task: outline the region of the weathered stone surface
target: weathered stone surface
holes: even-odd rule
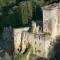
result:
[[[43,31],[44,32],[40,31],[39,27],[40,29],[40,26],[38,26],[37,27],[36,22],[32,22],[32,27],[30,28],[32,28],[30,32],[28,32],[28,31],[30,27],[28,27],[13,29],[13,30],[12,32],[11,27],[9,28],[4,28],[3,35],[3,40],[6,41],[6,43],[4,43],[4,44],[7,48],[7,44],[6,46],[7,42],[8,42],[12,43],[9,41],[14,41],[14,49],[16,53],[19,53],[21,51],[23,53],[27,47],[28,43],[31,44],[32,48],[33,46],[33,54],[37,55],[41,57],[45,57],[48,58],[48,54],[50,51],[51,49],[52,51],[53,45],[51,43],[57,40],[55,40],[56,38],[56,36],[60,35],[60,10],[59,6],[60,6],[59,4],[54,4],[56,5],[51,5],[45,6],[45,8],[43,10],[43,25],[42,29],[43,27]],[[14,38],[15,39],[12,38],[13,36]]]
[[[13,30],[14,34],[13,32],[14,36],[14,44],[15,52],[19,53],[19,52],[21,48],[21,46],[22,42],[21,44],[23,35],[22,32],[24,31],[28,31],[29,29],[29,27],[24,27],[26,28],[20,28],[16,29],[16,28]]]
[[[51,33],[53,38],[55,38],[55,36],[60,34],[59,30],[60,32],[60,22],[59,24],[60,20],[60,7],[59,9],[60,3],[55,3],[47,6],[45,6],[41,9],[43,9],[43,30],[44,32],[48,32]]]

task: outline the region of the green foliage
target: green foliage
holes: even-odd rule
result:
[[[16,3],[16,0],[5,0],[6,5],[7,4]]]
[[[42,20],[42,11],[40,7],[46,4],[49,4],[51,1],[53,4],[54,1],[57,2],[59,1],[57,0],[0,0],[0,29],[2,29],[2,27],[11,25],[13,27],[17,27],[24,26],[30,24],[32,19],[35,20]]]
[[[47,35],[52,35],[48,32],[44,32],[43,34],[44,36]]]
[[[29,45],[26,52],[22,53],[18,53],[20,54],[16,55],[15,60],[25,60],[27,55],[28,55],[29,51],[31,56],[32,52],[32,48],[31,45]]]
[[[32,6],[30,1],[26,1],[28,2],[24,1],[20,3],[20,12],[21,10],[20,17],[21,21],[20,21],[23,25],[28,24],[29,20],[30,21],[32,17]]]
[[[1,8],[4,3],[4,1],[2,0],[0,0],[0,10]]]
[[[31,0],[34,6],[35,5],[43,6],[45,1],[43,0]]]
[[[17,10],[15,10],[13,11],[12,9],[8,11],[7,15],[4,13],[5,14],[1,20],[0,19],[1,24],[0,25],[4,27],[4,26],[8,26],[11,25],[13,27],[17,27],[19,24],[19,14]]]
[[[9,5],[13,3],[16,3],[16,0],[0,0],[0,10],[1,8],[1,7]]]
[[[8,19],[7,19],[9,24],[7,25],[11,25],[12,27],[16,27],[20,24],[19,23],[18,19],[19,21],[18,12],[15,13],[9,14]]]

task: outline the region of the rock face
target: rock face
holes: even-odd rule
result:
[[[4,51],[8,52],[9,56],[10,54],[11,60],[13,60],[13,55],[14,47],[14,43],[13,34],[13,30],[11,26],[9,27],[4,27],[3,34],[3,40],[4,48],[3,46],[4,50]]]

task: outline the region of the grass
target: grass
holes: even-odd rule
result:
[[[29,51],[31,55],[32,53],[32,48],[29,44],[29,46],[25,52],[23,53],[18,53],[20,54],[16,55],[15,60],[25,60],[27,55],[28,55]]]
[[[51,34],[47,32],[43,32],[44,34],[42,35],[49,35]]]

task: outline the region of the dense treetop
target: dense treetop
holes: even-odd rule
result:
[[[58,0],[0,0],[0,29],[5,26],[9,26],[10,25],[13,27],[19,27],[23,26],[30,25],[32,20],[42,20],[42,16],[40,15],[42,15],[41,6],[43,6],[47,4],[51,4],[55,2],[57,3],[60,1]]]

